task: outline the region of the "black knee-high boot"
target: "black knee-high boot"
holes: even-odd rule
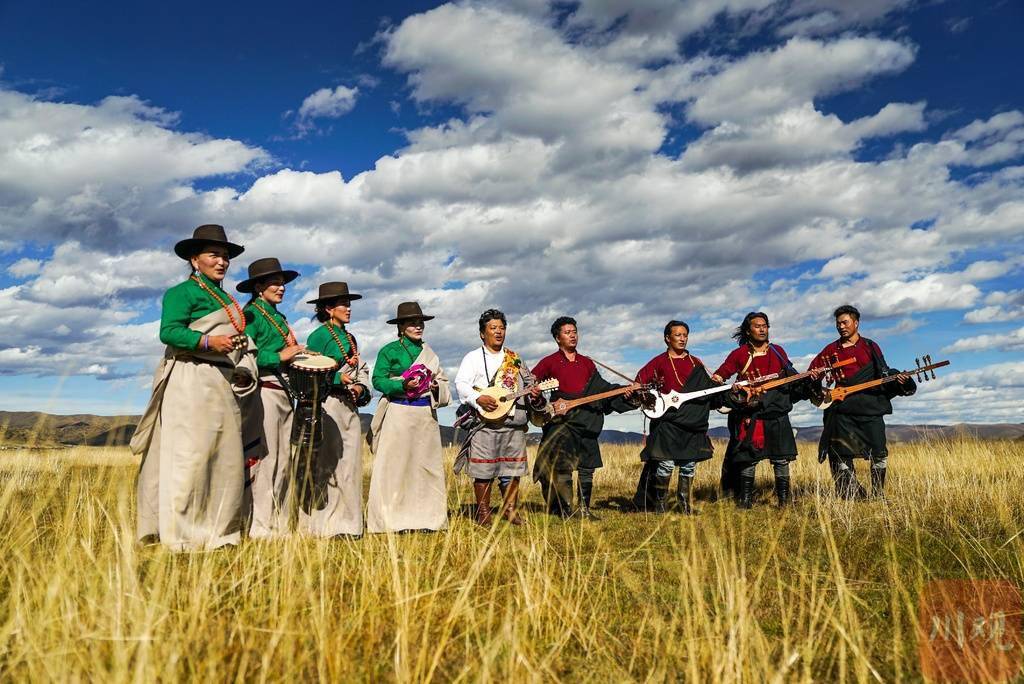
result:
[[[564,518],[570,517],[572,513],[572,472],[568,473],[556,473],[554,485],[555,493],[555,509],[553,512]]]
[[[632,500],[634,508],[638,511],[648,511],[653,505],[653,477],[656,467],[656,461],[645,461],[640,474],[636,492]]]
[[[870,473],[872,496],[883,499],[887,468],[871,468]]]
[[[723,496],[732,496],[738,499],[739,491],[739,474],[740,468],[735,464],[728,461],[723,461],[720,480],[720,484]]]
[[[840,498],[849,499],[863,498],[866,494],[864,489],[857,480],[855,473],[852,469],[843,469],[838,472],[835,477],[836,493]]]
[[[737,504],[740,509],[751,509],[753,505],[754,481],[754,477],[742,475],[738,479],[738,495]]]
[[[669,491],[671,476],[656,475],[654,485],[654,496],[655,500],[653,510],[656,513],[667,513],[667,502]]]
[[[693,513],[691,499],[693,477],[680,475],[678,482],[677,499],[680,512],[686,515],[690,515]]]
[[[779,507],[787,506],[792,500],[791,493],[790,476],[775,476],[775,491]]]
[[[581,470],[578,476],[578,489],[581,517],[585,519],[596,521],[600,521],[600,517],[595,514],[591,508],[591,502],[593,490],[593,472],[585,472]]]
[[[571,493],[572,489],[571,474],[557,473],[552,473],[541,478],[542,491],[547,508],[548,513],[566,518],[571,514]]]

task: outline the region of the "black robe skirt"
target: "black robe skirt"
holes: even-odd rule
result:
[[[910,396],[916,392],[916,383],[911,379],[905,385],[895,381],[853,394],[842,401],[834,403],[824,412],[824,427],[819,443],[819,461],[823,461],[830,456],[842,458],[884,458],[887,454],[887,444],[883,416],[892,413],[891,399],[896,396]],[[872,352],[872,363],[865,366],[853,376],[841,382],[840,386],[850,386],[892,375],[898,372],[890,368],[883,357]],[[874,345],[868,339],[870,350]]]
[[[711,459],[713,448],[708,432],[709,426],[709,412],[721,406],[727,391],[683,403],[679,406],[671,408],[661,417],[651,421],[646,443],[640,454],[641,461],[701,461]],[[702,365],[692,371],[682,389],[682,394],[717,387]]]
[[[598,439],[603,428],[604,416],[612,411],[623,412],[635,409],[635,406],[626,401],[621,395],[581,406],[569,411],[565,416],[554,419],[543,427],[541,441],[533,470],[534,479],[550,478],[551,473],[568,473],[581,468],[593,469],[603,467]],[[573,394],[556,391],[554,398],[575,399],[622,387],[608,382],[595,371],[581,394]]]

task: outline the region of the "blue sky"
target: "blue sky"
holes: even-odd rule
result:
[[[881,343],[891,364],[906,366],[921,352],[953,359],[952,371],[900,407],[898,422],[1024,422],[1024,291],[1022,285],[1024,102],[1015,82],[1024,12],[1017,3],[803,0],[714,0],[554,3],[520,0],[513,2],[418,3],[299,5],[179,3],[167,6],[0,3],[0,307],[5,337],[0,343],[0,409],[108,413],[141,411],[159,346],[155,339],[159,294],[185,272],[169,248],[200,222],[221,222],[246,249],[228,278],[236,283],[251,259],[274,255],[303,272],[282,307],[302,334],[312,329],[303,299],[323,279],[344,279],[363,294],[353,328],[371,354],[393,334],[383,323],[399,301],[416,298],[438,316],[427,335],[452,371],[475,342],[475,318],[484,307],[501,306],[512,318],[509,343],[533,361],[552,349],[546,326],[563,312],[579,317],[585,352],[631,373],[658,350],[664,320],[682,317],[692,324],[691,347],[715,367],[729,350],[728,330],[751,308],[769,312],[776,340],[805,361],[833,337],[830,309],[849,300],[864,310],[864,332]],[[640,429],[638,418],[613,419],[615,428]],[[796,423],[819,420],[802,408]]]

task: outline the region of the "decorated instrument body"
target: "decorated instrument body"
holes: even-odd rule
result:
[[[502,386],[491,386],[478,391],[480,396],[488,396],[494,399],[498,404],[496,408],[490,411],[480,408],[478,412],[483,420],[490,422],[497,422],[503,420],[513,409],[518,399],[529,394],[533,386],[524,388],[518,391],[509,389]],[[535,386],[542,391],[548,391],[558,389],[559,381],[553,378],[540,382]]]
[[[400,375],[403,381],[412,377],[413,381],[405,391],[406,397],[410,399],[416,399],[426,394],[430,389],[433,378],[433,372],[423,364],[417,363],[411,366]]]
[[[643,408],[643,413],[651,420],[662,417],[669,409],[677,408],[686,402],[712,395],[721,392],[728,391],[737,386],[741,387],[768,381],[778,377],[777,373],[751,380],[743,381],[733,384],[724,384],[720,386],[693,392],[683,393],[672,391],[662,394],[656,389],[648,390],[648,396],[653,399],[653,404]]]

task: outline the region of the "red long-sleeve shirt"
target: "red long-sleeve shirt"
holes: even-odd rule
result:
[[[753,349],[747,344],[743,344],[731,352],[714,374],[726,380],[742,371],[744,375],[744,380],[748,376],[763,376],[783,372],[791,363],[785,350],[780,345],[772,345],[778,352],[778,356],[769,349],[760,354],[754,354],[752,358]],[[750,359],[749,366],[746,362]],[[780,355],[783,360],[778,359]]]
[[[705,372],[699,358],[690,355],[680,358],[672,358],[665,352],[651,359],[637,374],[637,380],[642,383],[650,383],[657,377],[661,383],[660,392],[665,393],[672,391],[681,392],[690,375],[694,372]]]
[[[582,394],[592,376],[596,371],[596,367],[592,360],[582,354],[576,353],[575,360],[570,361],[560,349],[554,353],[540,360],[534,368],[533,373],[538,382],[551,378],[559,380],[559,392],[564,394],[577,395]]]
[[[854,363],[844,366],[838,370],[844,379],[850,378],[857,374],[862,368],[872,363],[871,351],[865,338],[859,337],[854,345],[843,348],[841,339],[828,344],[815,358],[811,363],[810,368],[816,368],[827,365],[831,362],[831,356],[835,353],[840,361],[849,358],[855,359]],[[883,358],[882,353],[877,344],[871,342],[876,355],[879,359]]]

